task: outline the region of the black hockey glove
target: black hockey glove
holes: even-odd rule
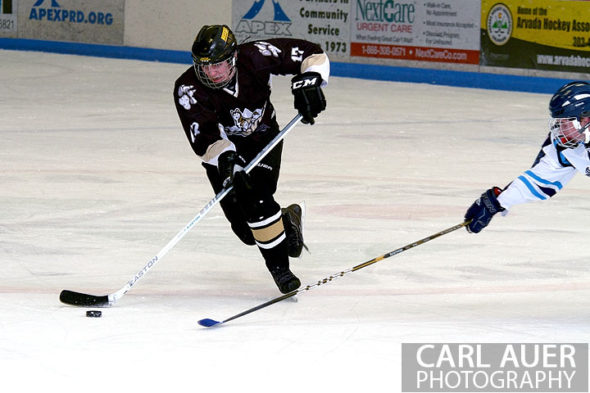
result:
[[[471,223],[466,226],[467,231],[471,233],[478,233],[488,225],[495,214],[505,210],[500,204],[497,199],[502,191],[499,187],[493,187],[492,188],[483,193],[471,206],[467,211],[465,215],[465,221],[472,220]]]
[[[218,161],[218,169],[219,173],[223,179],[223,187],[227,188],[233,185],[236,195],[241,195],[242,197],[251,192],[253,188],[248,174],[244,170],[246,163],[244,159],[234,151],[226,151],[219,156]]]
[[[296,76],[291,81],[291,87],[294,98],[294,106],[302,116],[302,122],[306,124],[314,124],[314,118],[327,107],[325,97],[321,88],[322,79],[320,74],[316,72],[306,72]]]
[[[242,172],[247,176],[247,174],[243,171],[246,164],[245,160],[234,151],[226,151],[221,154],[218,159],[218,171],[220,175],[223,180],[223,187],[225,188],[229,187],[233,183],[237,173]]]

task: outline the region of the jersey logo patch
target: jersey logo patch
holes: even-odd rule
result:
[[[586,176],[590,176],[590,167],[587,167],[585,170],[585,172]]]
[[[259,125],[261,120],[264,113],[264,108],[260,109],[257,109],[253,112],[246,108],[243,112],[237,108],[230,111],[230,113],[234,121],[234,126],[226,127],[226,131],[228,135],[232,135],[247,136],[251,134],[256,131]]]
[[[186,110],[190,110],[191,106],[192,105],[197,103],[197,100],[193,96],[196,90],[193,85],[185,86],[187,85],[181,85],[178,89],[178,95],[179,99],[178,101],[181,106]]]
[[[263,41],[259,41],[254,44],[259,50],[262,55],[267,56],[279,57],[279,54],[283,52],[280,49],[273,45],[269,43]]]

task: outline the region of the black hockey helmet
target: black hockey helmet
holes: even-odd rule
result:
[[[550,126],[551,132],[557,143],[565,147],[572,148],[583,142],[587,144],[590,142],[590,134],[588,118],[590,118],[590,84],[583,81],[574,81],[566,84],[557,90],[550,100],[549,109],[551,115]]]
[[[235,73],[235,68],[237,53],[237,41],[231,29],[226,25],[207,25],[202,27],[195,39],[191,49],[195,71],[199,81],[210,88],[217,89],[227,85],[231,80]],[[222,66],[226,63],[228,75],[220,80],[214,79],[206,73],[206,67],[217,66]]]

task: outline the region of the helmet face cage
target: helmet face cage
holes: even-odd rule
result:
[[[193,57],[194,63],[194,69],[197,77],[201,83],[210,88],[215,89],[223,88],[225,86],[231,81],[236,72],[236,55],[234,54],[229,58],[216,63],[199,63]],[[221,69],[225,70],[224,75],[217,78],[212,78],[212,69]]]
[[[567,148],[575,148],[581,143],[590,144],[590,130],[588,129],[590,125],[590,84],[583,81],[576,81],[568,83],[560,88],[552,97],[549,104],[549,109],[551,116],[549,124],[551,134],[555,142],[560,145]]]
[[[553,139],[561,146],[568,148],[575,148],[581,143],[590,143],[590,118],[582,118],[581,121],[574,117],[568,118],[551,118],[549,124],[549,125]]]
[[[237,43],[235,37],[227,25],[212,25],[210,26],[204,26],[199,32],[193,44],[192,51],[193,62],[196,75],[200,82],[206,86],[213,89],[218,89],[227,85],[236,73]]]

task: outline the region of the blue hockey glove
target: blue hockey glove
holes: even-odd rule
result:
[[[326,100],[321,88],[321,84],[323,80],[320,74],[316,72],[306,72],[291,79],[291,87],[294,98],[294,106],[302,116],[302,123],[314,125],[314,118],[326,108]]]
[[[495,214],[505,210],[500,204],[497,199],[502,191],[499,187],[493,187],[481,195],[481,197],[476,200],[467,211],[465,215],[465,221],[473,220],[466,227],[467,231],[471,233],[478,233],[488,225]]]

